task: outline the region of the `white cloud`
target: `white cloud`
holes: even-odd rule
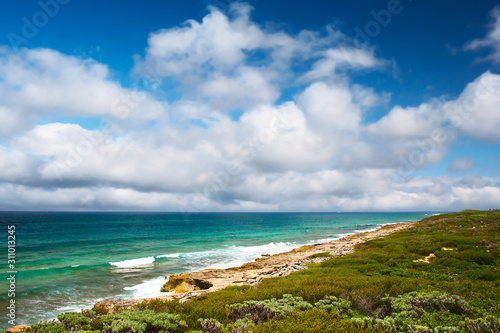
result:
[[[333,77],[339,68],[346,69],[361,69],[377,67],[383,63],[383,62],[375,57],[372,50],[357,49],[353,48],[339,47],[340,48],[330,49],[322,53],[322,58],[315,63],[310,71],[304,75],[301,79],[307,81]]]
[[[500,114],[499,110],[500,102],[500,75],[494,74],[488,71],[483,74],[467,86],[457,100],[450,102],[443,106],[447,117],[451,122],[455,126],[465,135],[485,141],[490,142],[500,142]]]
[[[376,122],[368,125],[364,129],[368,135],[369,141],[357,142],[355,151],[344,158],[345,166],[356,167],[360,165],[376,167],[397,167],[401,170],[414,172],[420,168],[439,162],[448,154],[449,147],[457,137],[467,136],[485,142],[500,142],[500,115],[498,111],[500,106],[500,76],[488,71],[466,86],[458,98],[453,100],[446,100],[445,98],[435,99],[415,107],[407,107],[395,106],[384,116]],[[375,157],[381,154],[384,156],[383,160],[375,161]]]
[[[500,62],[500,6],[497,6],[491,11],[490,16],[491,17],[490,30],[484,38],[479,38],[465,44],[464,49],[467,50],[477,50],[483,48],[492,48],[492,53],[485,59],[498,63]]]
[[[231,19],[213,6],[201,22],[190,20],[186,22],[184,27],[167,29],[151,34],[149,38],[149,46],[144,60],[137,63],[136,72],[148,79],[172,79],[180,84],[179,90],[192,99],[208,99],[216,108],[227,109],[235,109],[246,107],[264,102],[273,103],[279,95],[275,82],[279,78],[272,66],[279,67],[278,62],[287,62],[287,58],[291,58],[298,43],[286,34],[280,33],[266,33],[249,19],[251,8],[244,4],[233,4],[231,11]],[[252,66],[247,61],[249,52],[264,50],[271,55],[265,60],[272,63],[265,66]]]
[[[0,129],[3,136],[25,129],[29,129],[34,123],[45,117],[73,117],[77,116],[88,117],[106,117],[118,119],[126,117],[132,119],[154,119],[161,116],[162,106],[146,93],[125,89],[111,79],[109,69],[105,66],[90,59],[80,59],[62,54],[56,51],[47,49],[22,49],[17,51],[7,48],[3,48],[0,53],[0,104],[0,115],[3,119]]]
[[[399,106],[395,107],[386,115],[376,123],[369,126],[367,130],[375,135],[385,137],[390,140],[395,139],[410,139],[421,138],[429,135],[435,128],[439,127],[442,120],[442,114],[439,109],[440,105],[436,105],[425,103],[415,107],[403,108]]]
[[[149,40],[148,57],[163,61],[157,63],[157,70],[163,74],[177,76],[191,73],[196,70],[203,71],[206,65],[220,71],[230,71],[237,65],[244,61],[245,57],[244,52],[252,50],[262,45],[264,36],[260,28],[249,21],[250,8],[246,5],[233,6],[234,19],[231,20],[217,9],[212,7],[209,14],[203,18],[202,23],[192,20],[186,22],[184,28],[173,28],[151,34]]]
[[[311,170],[322,166],[330,157],[332,152],[324,145],[328,145],[319,134],[309,128],[303,111],[299,109],[295,103],[290,102],[276,108],[270,107],[262,107],[254,110],[243,116],[241,120],[242,124],[249,127],[249,136],[243,141],[242,148],[239,153],[239,159],[243,161],[248,160],[248,164],[254,166],[263,173],[274,172],[285,172],[291,170]],[[244,155],[250,155],[256,155],[250,159]]]
[[[150,191],[146,192],[129,188],[106,186],[90,186],[77,188],[65,187],[50,189],[12,184],[0,184],[0,199],[5,207],[12,209],[23,209],[28,208],[46,210],[60,209],[77,210],[92,210],[96,209],[111,210],[155,210],[195,212],[199,210],[218,211],[275,211],[279,210],[292,211],[381,211],[394,210],[398,211],[433,210],[457,210],[469,207],[484,209],[495,208],[499,202],[495,199],[500,195],[500,187],[491,184],[491,179],[484,177],[474,178],[467,182],[447,177],[417,177],[403,184],[388,183],[385,170],[366,170],[354,172],[322,171],[308,174],[288,173],[273,176],[257,175],[248,175],[244,182],[235,187],[228,198],[215,197],[208,201],[197,201],[200,193],[167,193],[163,191]]]
[[[23,121],[25,121],[25,117],[20,117],[19,113],[9,108],[2,106],[0,109],[0,133],[9,133],[16,130],[21,126]]]
[[[331,27],[326,28],[327,36],[320,36],[317,32],[301,31],[298,35],[293,36],[282,31],[267,31],[254,23],[250,18],[251,8],[245,4],[233,4],[228,15],[213,7],[201,22],[190,20],[186,22],[184,27],[167,29],[150,35],[145,58],[137,60],[135,72],[146,80],[164,80],[173,81],[186,98],[208,101],[215,109],[230,110],[253,107],[262,104],[273,104],[280,96],[281,88],[323,78],[334,77],[338,71],[348,69],[355,70],[380,67],[384,62],[376,57],[373,50],[354,48],[346,36]],[[307,62],[311,67],[299,81],[292,82],[301,75],[292,71],[292,67],[298,61],[302,67]]]
[[[261,104],[271,104],[275,102],[279,96],[279,92],[277,88],[271,84],[270,79],[266,77],[267,75],[258,69],[241,66],[237,71],[234,76],[226,76],[219,73],[213,75],[212,80],[200,84],[199,89],[199,96],[211,99],[213,107],[225,110],[231,110],[236,109],[250,105]]]

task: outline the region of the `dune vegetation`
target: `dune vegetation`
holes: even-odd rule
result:
[[[107,308],[94,307],[81,313],[66,313],[59,316],[59,321],[32,325],[26,332],[36,333],[77,331],[82,332],[288,332],[470,332],[500,332],[500,211],[464,211],[429,217],[402,231],[358,245],[354,253],[341,257],[334,257],[317,264],[309,264],[309,269],[299,271],[284,277],[265,279],[255,286],[229,287],[223,290],[199,296],[187,302],[153,300],[137,304],[134,310],[116,309],[110,315]]]

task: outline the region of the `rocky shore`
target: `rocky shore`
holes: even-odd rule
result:
[[[219,290],[229,286],[252,285],[258,284],[262,279],[289,275],[290,273],[307,268],[307,263],[318,263],[335,256],[342,256],[353,252],[355,246],[372,239],[390,234],[412,226],[415,222],[386,225],[374,231],[355,234],[336,240],[324,243],[304,246],[291,251],[270,256],[266,254],[252,262],[236,267],[225,269],[207,269],[200,271],[166,276],[167,281],[160,290],[167,292],[172,292],[167,295],[158,297],[165,300],[178,300],[183,303],[194,297],[207,293]],[[116,306],[123,308],[132,308],[135,304],[148,299],[105,300],[95,304],[100,307],[105,306],[111,314]]]

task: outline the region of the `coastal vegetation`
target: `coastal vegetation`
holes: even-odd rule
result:
[[[108,333],[143,332],[183,332],[198,333],[251,332],[255,333],[274,332],[396,332],[443,333],[462,332],[473,333],[500,332],[500,211],[465,211],[429,217],[404,230],[357,245],[354,253],[339,257],[332,257],[318,264],[310,263],[308,269],[295,272],[285,277],[268,278],[253,286],[237,286],[202,295],[183,303],[156,299],[139,303],[133,309],[115,308],[110,314],[107,308],[99,306],[81,312],[60,314],[58,321],[32,325],[26,332],[35,333],[56,332],[104,332]],[[329,257],[328,252],[318,256]]]

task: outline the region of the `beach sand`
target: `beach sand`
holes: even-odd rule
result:
[[[304,246],[287,252],[276,254],[271,256],[264,254],[252,262],[236,267],[225,269],[207,269],[200,271],[166,276],[167,280],[162,290],[170,293],[156,298],[166,300],[178,300],[183,303],[196,296],[219,290],[229,286],[254,285],[259,283],[262,279],[289,275],[290,273],[307,268],[307,263],[318,263],[333,257],[346,255],[353,252],[355,246],[369,240],[387,235],[408,228],[417,222],[405,222],[386,225],[374,231],[359,233],[324,243]],[[137,303],[153,298],[140,299],[115,300],[109,299],[97,303],[98,306],[106,306],[111,314],[115,306],[131,309]],[[331,256],[322,256],[310,258],[312,255],[328,252]]]

